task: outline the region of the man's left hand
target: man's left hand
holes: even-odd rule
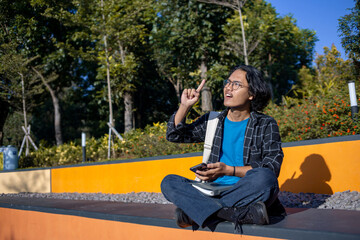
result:
[[[205,171],[203,171],[197,170],[195,174],[200,180],[205,181],[211,181],[216,179],[219,177],[226,175],[232,175],[233,171],[233,167],[229,166],[222,162],[216,162],[218,163],[213,163],[207,164],[207,168],[209,168]]]

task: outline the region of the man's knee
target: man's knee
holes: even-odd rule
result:
[[[178,183],[182,181],[182,177],[177,175],[171,174],[166,176],[165,176],[161,183],[161,190],[163,193],[170,189],[170,190],[174,188]]]
[[[168,175],[166,176],[165,176],[161,183],[161,190],[162,192],[168,188],[172,181],[173,177],[173,175]]]
[[[275,186],[277,186],[277,178],[274,172],[267,168],[255,168],[247,172],[247,174],[248,176],[254,178],[256,185],[258,185],[260,187],[267,187],[271,188]]]

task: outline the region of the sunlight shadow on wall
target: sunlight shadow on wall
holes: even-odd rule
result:
[[[304,193],[314,193],[333,194],[333,190],[327,182],[331,180],[331,173],[324,159],[321,155],[317,154],[311,154],[305,158],[304,162],[301,164],[300,168],[301,174],[298,178],[294,178],[296,174],[296,170],[291,178],[286,180],[282,185],[280,189],[282,191],[287,191],[295,193],[303,192]]]

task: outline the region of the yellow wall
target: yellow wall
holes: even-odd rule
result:
[[[2,172],[0,175],[0,193],[9,193],[28,192],[32,192],[47,193],[51,191],[51,187],[50,181],[51,183],[50,169],[45,169],[41,170],[24,171]]]
[[[160,192],[160,184],[164,176],[173,173],[193,179],[194,175],[188,168],[203,161],[201,156],[195,157],[172,158],[161,160],[143,161],[123,163],[115,163],[55,168],[51,169],[51,182],[49,169],[29,171],[0,172],[0,192],[6,193],[15,192],[53,192],[122,193],[147,191],[148,192]],[[280,191],[305,192],[331,194],[336,192],[349,190],[354,191],[360,191],[360,176],[359,172],[360,166],[360,140],[337,142],[283,148],[285,155],[279,178]]]
[[[279,178],[279,182],[280,190],[284,191],[288,191],[296,193],[301,192],[309,192],[316,193],[331,194],[336,192],[349,190],[354,191],[360,191],[360,176],[359,172],[360,166],[360,141],[345,141],[330,143],[304,146],[288,147],[283,149],[285,157]]]
[[[360,191],[360,179],[358,171],[360,168],[360,141],[346,141],[340,142],[291,147],[283,148],[285,155],[279,179],[279,186],[282,191],[288,191],[296,193],[303,192],[330,194],[340,191]],[[135,162],[98,165],[78,167],[58,168],[52,170],[52,192],[91,192],[114,193],[122,193],[148,191],[149,192],[160,192],[160,184],[162,179],[168,174],[175,173],[190,178],[194,178],[193,173],[188,169],[192,166],[201,162],[202,156],[185,158]]]
[[[181,175],[190,178],[195,177],[189,169],[190,167],[199,163],[203,160],[201,156],[199,157],[193,157],[148,161],[126,163],[108,164],[88,166],[78,167],[60,168],[52,170],[52,192],[82,192],[95,193],[99,192],[106,193],[117,193],[140,192],[144,191],[149,192],[160,192],[160,184],[162,179],[167,175],[172,173]]]

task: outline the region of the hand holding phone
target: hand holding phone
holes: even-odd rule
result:
[[[197,165],[196,165],[190,168],[191,171],[196,172],[197,170],[204,171],[208,170],[207,165],[208,164],[202,163]]]

